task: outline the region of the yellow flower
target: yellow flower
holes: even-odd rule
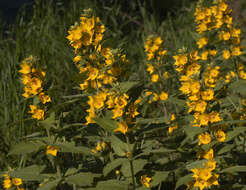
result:
[[[80,55],[78,55],[74,57],[73,62],[75,63],[79,62],[82,58]]]
[[[154,95],[153,99],[151,100],[155,101],[158,101],[159,99],[159,97],[157,93],[152,94]]]
[[[206,168],[207,168],[212,171],[213,170],[216,168],[216,161],[212,159],[208,159],[207,163],[206,164]]]
[[[12,183],[16,186],[18,186],[22,184],[22,179],[20,178],[12,178]]]
[[[148,70],[149,74],[152,74],[154,72],[154,68],[153,65],[149,64],[147,64],[147,72]]]
[[[216,137],[219,142],[224,142],[226,138],[226,134],[223,132],[225,131],[219,130],[216,132]]]
[[[202,92],[201,93],[202,99],[206,101],[212,100],[214,97],[214,91],[210,89],[207,90]]]
[[[124,96],[118,96],[120,97],[116,97],[114,101],[116,107],[118,107],[122,109],[123,108],[127,105],[127,98]]]
[[[199,134],[198,137],[199,141],[198,145],[205,144],[209,144],[211,142],[211,138],[210,134],[208,134],[207,132],[203,134]]]
[[[153,93],[150,91],[146,91],[145,94],[145,96],[149,96]]]
[[[142,175],[140,180],[141,184],[148,188],[150,187],[149,181],[150,183],[151,179],[150,177],[147,177],[147,175],[143,175],[143,177]]]
[[[209,50],[209,54],[212,56],[218,55],[217,54],[217,50]]]
[[[206,45],[207,45],[208,41],[209,40],[205,37],[200,38],[197,42],[197,44],[199,49]]]
[[[29,106],[31,110],[28,112],[32,114],[32,118],[37,118],[35,119],[41,120],[42,119],[43,121],[44,117],[44,110],[40,109],[38,109],[36,105],[31,105]]]
[[[168,72],[164,72],[163,76],[166,80],[167,78],[168,80],[169,76]]]
[[[196,107],[195,105],[195,111],[203,113],[205,112],[207,105],[208,104],[204,101],[200,100],[196,102],[195,103]]]
[[[229,50],[223,50],[223,58],[227,60],[228,59],[231,57],[231,54]]]
[[[201,54],[201,60],[207,60],[207,59],[209,52],[207,51],[203,51]]]
[[[214,158],[214,152],[212,148],[211,148],[206,152],[205,153],[203,156],[204,159],[210,160]]]
[[[176,60],[175,61],[174,65],[178,66],[183,65],[185,65],[188,61],[187,55],[185,54],[182,54],[178,55],[172,57]]]
[[[117,123],[118,127],[118,128],[114,130],[114,132],[118,132],[118,131],[124,134],[125,135],[128,130],[128,126],[127,126],[126,122],[119,122]]]
[[[100,71],[96,68],[91,67],[92,68],[89,68],[88,72],[89,78],[88,76],[87,80],[95,80],[97,77],[99,72]]]
[[[6,189],[10,189],[12,185],[12,183],[10,178],[7,174],[3,174],[4,178],[3,183],[3,187]]]
[[[234,56],[238,56],[242,54],[242,50],[241,52],[240,47],[233,47],[232,49],[232,53],[230,53]]]
[[[21,69],[19,71],[20,73],[25,74],[29,74],[31,72],[31,68],[30,64],[26,62],[22,62],[21,66],[20,64]]]
[[[112,110],[113,114],[112,119],[114,119],[118,117],[121,117],[123,114],[123,109],[122,109],[118,107],[116,107],[116,108]]]
[[[107,96],[105,92],[101,92],[99,93],[95,96],[93,98],[93,106],[97,109],[99,109],[103,107],[104,105],[104,101],[106,100],[106,96]]]
[[[42,92],[38,95],[38,96],[42,103],[45,104],[48,102],[51,102],[51,100],[49,96]]]
[[[172,134],[174,130],[178,128],[178,126],[176,122],[175,124],[169,127],[168,129],[168,133],[171,134]]]
[[[162,91],[160,95],[160,100],[164,101],[168,98],[168,94],[166,92]]]
[[[154,83],[158,81],[159,77],[159,75],[157,74],[153,74],[151,78],[151,81],[154,82]]]
[[[214,111],[213,110],[210,114],[209,112],[209,121],[212,123],[218,122],[222,120],[220,117],[219,113]]]
[[[188,76],[190,76],[199,72],[201,66],[200,65],[196,63],[193,63],[187,67],[186,74]]]
[[[50,154],[54,156],[56,156],[59,149],[58,147],[48,145],[46,149],[46,155]]]
[[[195,168],[190,170],[194,173],[192,177],[196,179],[197,179],[201,178],[202,180],[207,181],[211,176],[212,178],[211,170],[210,170],[206,168],[198,168],[200,169]]]
[[[207,31],[208,28],[207,27],[206,23],[202,23],[198,25],[197,26],[197,27],[196,31],[200,34],[206,31]]]
[[[229,40],[231,36],[229,32],[224,32],[223,30],[222,37],[223,35],[223,40],[225,40],[225,41]]]
[[[81,89],[84,90],[88,88],[88,82],[86,81],[83,82],[85,83],[80,84]]]
[[[97,141],[97,145],[94,150],[93,148],[91,151],[93,153],[95,153],[100,152],[104,150],[106,147],[106,143],[102,141],[102,143],[100,140],[98,143]]]

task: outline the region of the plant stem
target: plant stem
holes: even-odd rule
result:
[[[134,170],[132,157],[132,153],[130,153],[130,157],[129,155],[128,159],[130,163],[131,175],[132,176],[133,190],[137,189],[136,188],[136,185],[134,173]],[[129,148],[130,143],[129,138],[126,134],[126,139],[128,147]]]

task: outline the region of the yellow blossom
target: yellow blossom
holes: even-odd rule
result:
[[[48,145],[46,148],[46,155],[50,154],[51,155],[56,156],[59,149],[58,147]]]
[[[158,81],[159,77],[159,75],[157,74],[153,74],[151,78],[151,81],[154,82],[154,83]]]
[[[143,177],[142,175],[140,180],[141,184],[148,188],[150,187],[149,181],[150,183],[151,179],[150,177],[147,177],[147,175],[143,175]]]
[[[168,98],[168,94],[166,92],[162,91],[159,97],[160,97],[160,100],[164,101]]]
[[[16,186],[20,186],[22,183],[22,179],[20,178],[12,178],[12,183]]]
[[[3,174],[4,178],[3,183],[3,187],[6,189],[10,189],[12,185],[12,182],[10,178],[7,174]]]
[[[208,41],[209,40],[205,37],[200,38],[197,42],[197,44],[199,49],[206,45],[207,45]]]
[[[223,132],[225,131],[219,130],[216,132],[216,137],[219,142],[224,142],[226,138],[226,134]]]
[[[229,50],[223,50],[223,58],[227,60],[228,59],[231,57],[231,54]]]
[[[211,142],[211,138],[210,134],[206,132],[207,133],[201,134],[199,134],[198,137],[199,141],[198,145],[205,144],[209,144]]]
[[[119,122],[117,123],[118,127],[118,128],[113,131],[116,132],[120,132],[124,134],[125,135],[128,130],[128,126],[127,126],[126,122]]]
[[[178,128],[178,127],[177,123],[173,124],[175,125],[169,126],[168,131],[169,134],[172,134],[174,130]]]

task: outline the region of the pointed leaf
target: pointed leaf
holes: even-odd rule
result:
[[[242,172],[246,172],[246,166],[234,166],[232,167],[231,167],[221,170],[221,173],[229,172],[230,173]]]
[[[117,159],[116,159],[111,162],[104,167],[103,172],[104,176],[106,176],[113,170],[121,165],[122,165],[123,162],[128,161],[126,158],[119,158]]]
[[[231,140],[240,134],[246,131],[246,127],[237,127],[232,130],[234,131],[230,131],[226,134],[226,138],[225,142],[227,142]]]
[[[128,90],[132,88],[138,84],[138,82],[132,82],[129,81],[125,82],[121,82],[120,84],[120,88],[121,88],[123,92],[127,92]]]
[[[41,146],[45,146],[45,144],[41,142],[37,141],[29,141],[25,142],[21,142],[15,145],[10,151],[8,155],[23,154],[25,154],[35,152],[39,150]]]
[[[53,190],[53,188],[57,186],[60,180],[57,179],[57,180],[52,181],[44,184],[41,186],[36,189],[38,190]]]
[[[94,119],[97,124],[105,130],[109,132],[113,133],[114,131],[117,127],[117,123],[116,121],[105,117],[106,118],[100,118],[98,117]]]
[[[164,171],[160,172],[162,171],[156,171],[154,176],[153,176],[150,184],[152,187],[156,186],[161,183],[161,182],[166,180],[169,174],[169,172]]]
[[[99,182],[96,188],[96,190],[128,190],[128,183],[126,182],[115,180],[109,180],[107,181],[103,181]]]
[[[141,159],[136,159],[138,160],[133,160],[133,165],[134,175],[138,173],[138,172],[142,170],[147,163],[147,160]],[[130,162],[124,162],[122,165],[121,170],[122,174],[126,177],[130,177],[131,175],[131,171]]]
[[[126,152],[129,152],[127,151],[131,152],[128,150],[128,147],[126,143],[125,143],[120,139],[114,135],[113,134],[110,138],[112,145],[112,147],[115,152],[118,156],[125,156]]]
[[[73,184],[81,186],[91,186],[93,182],[95,177],[100,177],[100,174],[95,174],[88,172],[83,172],[73,175],[69,176],[66,178],[66,182],[69,184]]]
[[[188,182],[192,180],[192,174],[189,174],[185,176],[178,179],[177,184],[176,182],[175,190],[182,185],[186,185]]]
[[[44,179],[45,177],[40,174],[44,169],[46,167],[44,166],[33,165],[25,168],[22,168],[18,170],[9,172],[9,176],[14,177],[20,178],[24,181],[40,181]]]

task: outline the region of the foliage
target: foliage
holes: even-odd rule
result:
[[[33,18],[28,21],[20,20],[17,28],[15,41],[5,42],[12,50],[15,42],[16,51],[7,51],[4,60],[9,62],[6,67],[1,63],[4,70],[1,74],[3,108],[0,113],[3,117],[1,129],[1,151],[3,155],[0,164],[3,189],[36,189],[40,190],[67,189],[86,189],[90,190],[113,189],[119,190],[170,189],[246,189],[245,178],[245,117],[246,103],[245,90],[246,86],[245,55],[243,31],[235,25],[231,15],[231,9],[224,0],[199,1],[174,19],[169,17],[160,24],[153,17],[146,14],[144,5],[137,1],[139,11],[129,24],[121,17],[123,24],[119,25],[116,19],[118,14],[122,14],[119,3],[110,8],[105,4],[97,6],[71,3],[65,4],[71,8],[71,14],[62,12],[63,7],[59,2],[55,8],[47,1],[36,1]],[[127,30],[127,26],[131,29],[141,28],[126,35],[121,32]],[[102,7],[107,10],[104,15],[98,9]],[[76,5],[84,9],[81,13],[78,9]],[[60,15],[57,19],[53,18],[55,14]],[[80,19],[70,27],[73,21]],[[178,30],[182,23],[184,28]],[[143,23],[138,21],[141,16]]]

